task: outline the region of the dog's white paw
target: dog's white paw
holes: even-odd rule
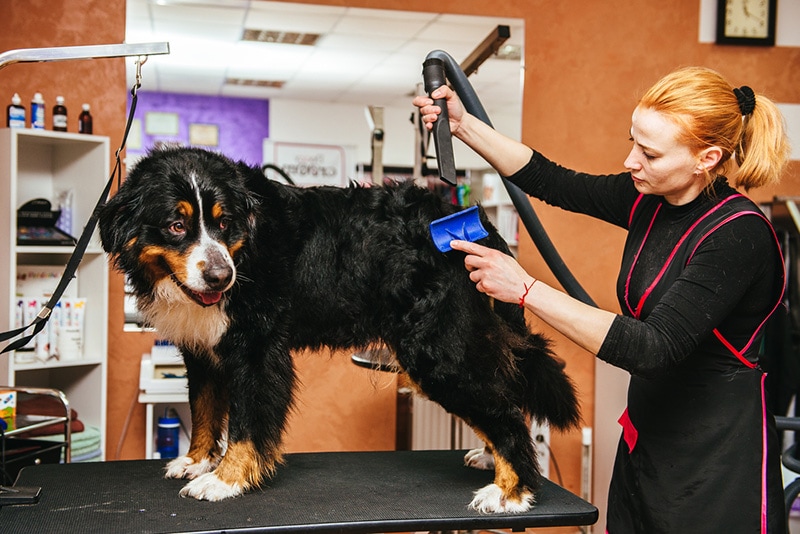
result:
[[[192,459],[186,456],[180,456],[168,462],[165,469],[166,470],[165,477],[168,478],[183,478],[187,476],[187,471],[190,465],[194,463]]]
[[[196,462],[188,456],[182,456],[172,460],[167,464],[165,478],[182,478],[193,479],[203,474],[213,471],[218,465],[220,460],[203,459],[202,461]]]
[[[464,458],[464,462],[466,466],[482,470],[493,470],[495,467],[493,454],[487,452],[485,448],[477,448],[479,449],[474,449],[467,452]]]
[[[527,511],[533,506],[534,500],[533,494],[526,492],[523,493],[519,502],[512,500],[506,498],[498,485],[494,484],[490,484],[475,492],[474,497],[469,507],[483,514],[498,513],[521,513]]]
[[[230,485],[225,483],[221,480],[213,473],[206,473],[199,476],[184,486],[179,493],[181,497],[191,497],[199,500],[218,501],[237,496],[242,494],[244,490],[240,484],[234,484]]]

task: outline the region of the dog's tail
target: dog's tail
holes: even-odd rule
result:
[[[548,340],[538,334],[527,334],[527,347],[515,352],[518,357],[518,367],[527,382],[525,400],[529,413],[539,421],[548,421],[550,425],[560,430],[566,430],[578,427],[581,419],[576,387],[564,370],[565,363],[556,357],[550,349]]]
[[[551,426],[560,430],[568,430],[579,427],[581,419],[576,387],[565,371],[565,362],[557,357],[550,348],[550,341],[541,334],[531,332],[525,320],[524,311],[515,304],[500,302],[494,302],[494,310],[497,315],[513,332],[518,342],[512,350],[516,358],[517,371],[520,376],[524,406],[529,414],[541,422],[548,421]]]

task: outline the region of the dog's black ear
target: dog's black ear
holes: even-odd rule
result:
[[[257,215],[261,205],[260,194],[263,194],[263,182],[267,179],[259,167],[252,166],[240,161],[236,163],[236,171],[240,178],[243,186],[244,195],[240,204],[246,211],[245,219],[247,222],[247,229],[250,236],[254,236],[257,226]]]
[[[124,186],[108,201],[99,210],[99,226],[101,242],[104,250],[109,254],[116,255],[122,252],[126,243],[135,236],[135,230],[132,226],[133,216],[136,200],[132,195],[127,194],[127,190]]]

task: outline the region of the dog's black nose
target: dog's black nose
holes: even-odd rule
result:
[[[223,290],[230,284],[233,274],[233,270],[227,265],[216,265],[203,270],[203,278],[210,290]]]
[[[233,268],[223,255],[216,252],[211,252],[204,263],[201,267],[203,279],[207,285],[209,290],[214,291],[221,291],[226,289],[231,282],[234,275]]]

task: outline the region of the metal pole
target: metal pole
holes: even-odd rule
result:
[[[8,51],[0,54],[0,70],[8,65],[16,63],[47,62],[69,60],[141,56],[169,54],[169,42],[159,42],[157,43],[96,45],[21,49]]]

